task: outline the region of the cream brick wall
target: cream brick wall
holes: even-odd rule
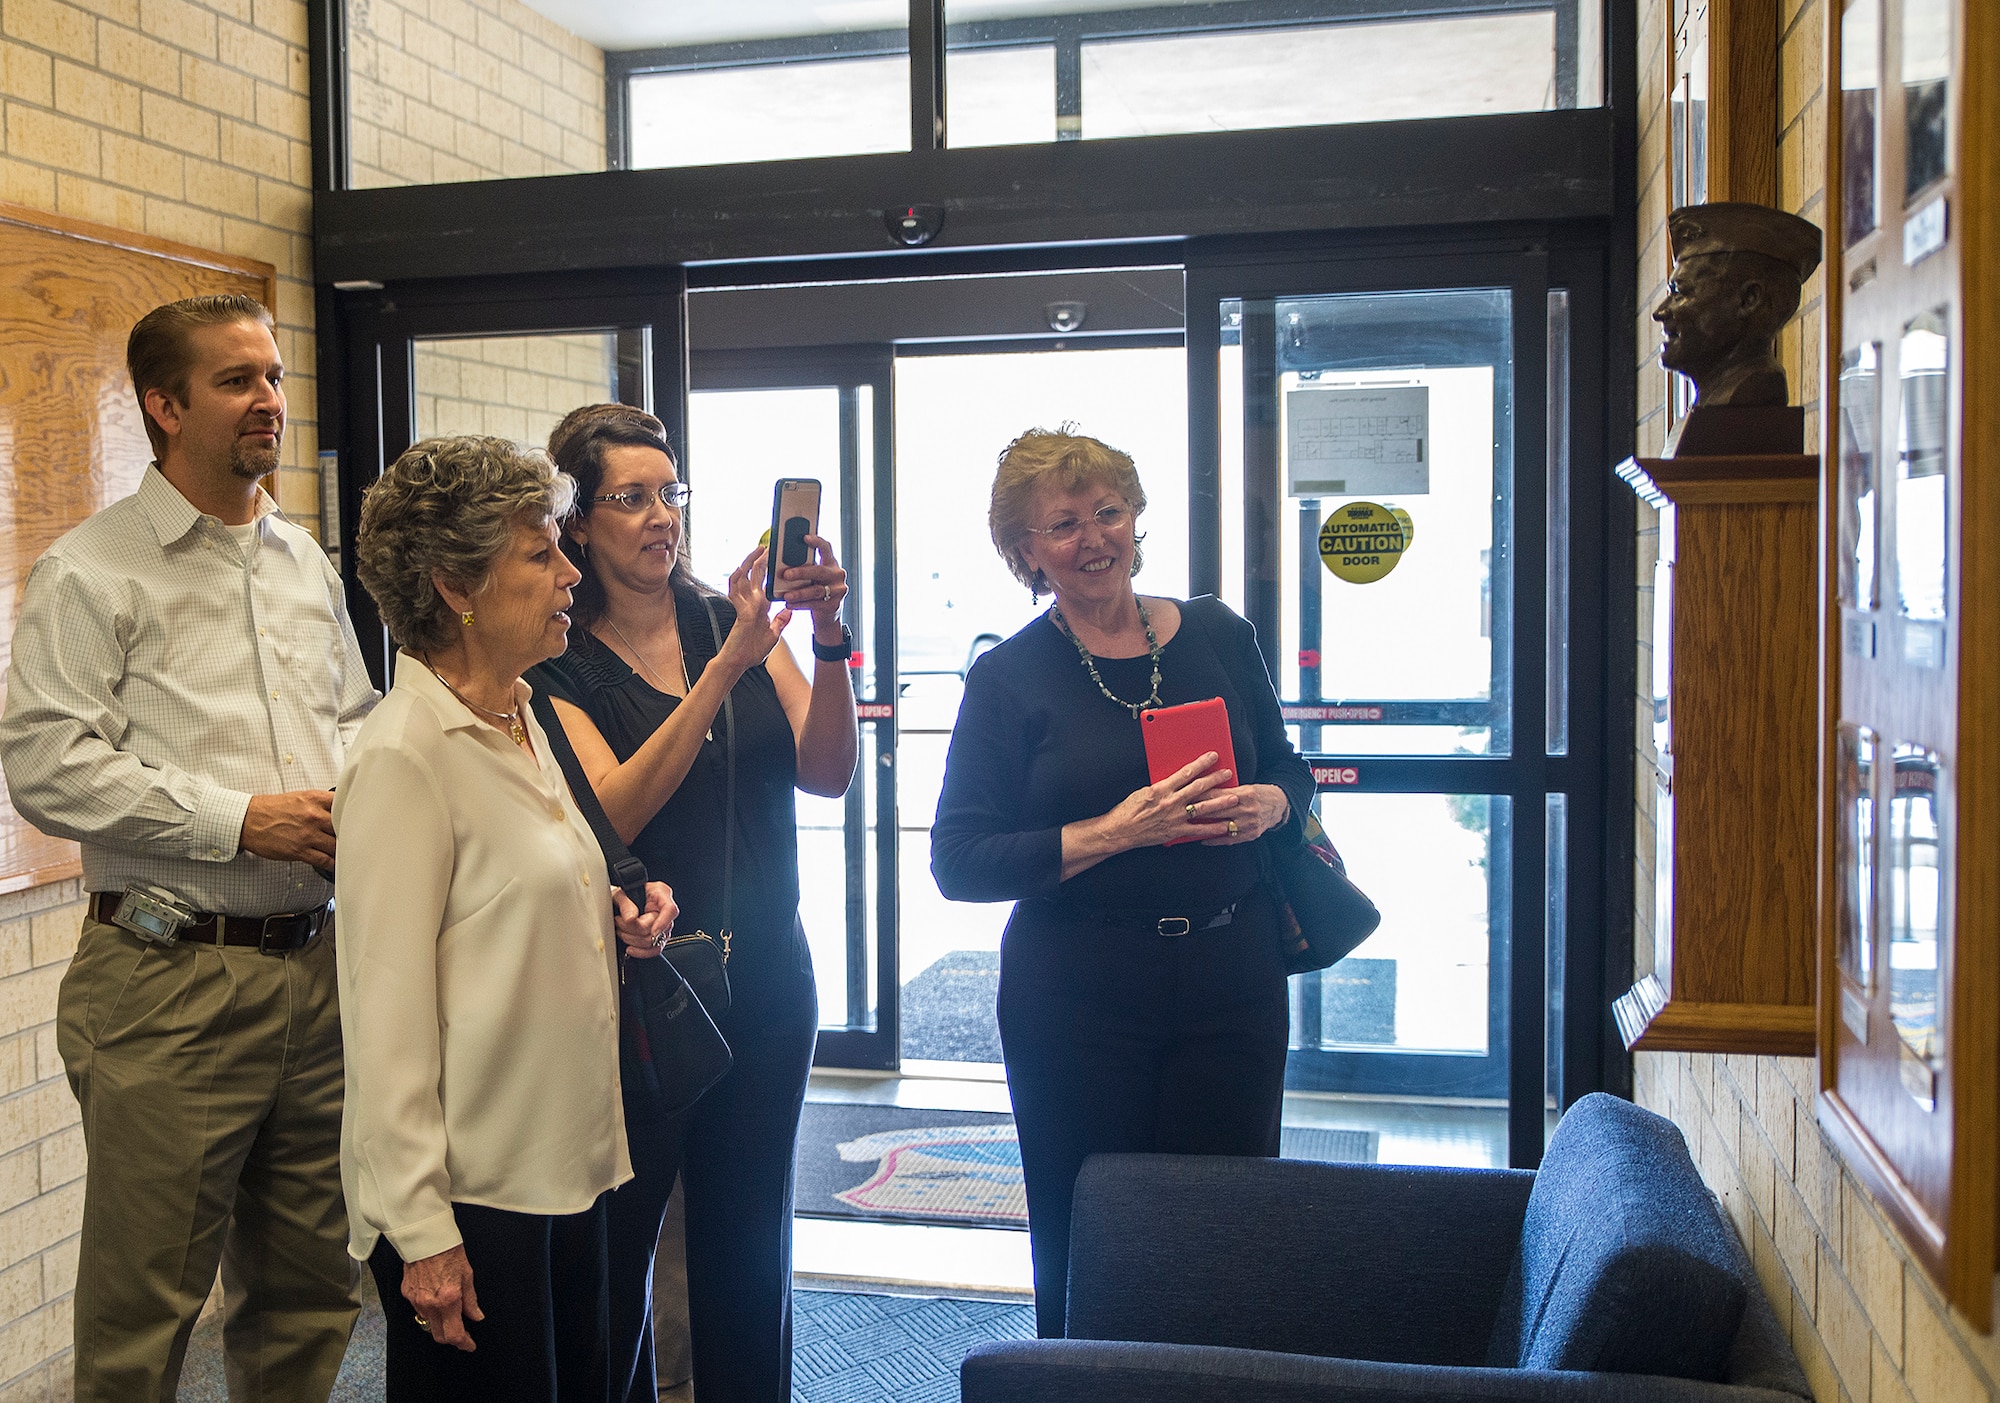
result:
[[[349,0],[351,180],[359,188],[568,173],[605,169],[604,53],[514,0]]]
[[[616,336],[610,332],[558,336],[497,337],[420,343],[415,358],[416,411],[419,437],[443,434],[487,434],[544,446],[551,430],[572,408],[616,399]]]
[[[57,985],[79,938],[83,913],[80,882],[74,880],[0,897],[0,1381],[0,1403],[68,1399],[71,1309],[85,1164],[79,1113],[55,1048],[53,1020]]]
[[[287,366],[290,417],[278,487],[280,505],[310,527],[318,524],[317,413],[310,234],[311,210],[306,6],[297,0],[0,0],[0,199],[269,262],[278,271],[277,340]]]
[[[0,0],[0,199],[269,262],[278,271],[277,340],[287,365],[290,420],[277,497],[288,513],[316,527],[318,498],[306,9],[295,0]],[[0,1403],[69,1397],[70,1304],[85,1166],[77,1110],[53,1047],[55,990],[81,926],[81,891],[73,881],[0,898]]]
[[[1814,1059],[1641,1053],[1635,1060],[1636,1099],[1680,1125],[1706,1181],[1728,1209],[1821,1403],[1969,1403],[2000,1398],[2000,1339],[1979,1334],[1947,1305],[1818,1127],[1815,1114],[1818,1074]],[[1664,377],[1657,363],[1658,334],[1648,315],[1664,291],[1666,107],[1661,0],[1641,0],[1641,91],[1640,340],[1638,436],[1642,455],[1665,444]],[[1779,203],[1785,208],[1823,224],[1824,166],[1823,22],[1830,0],[1781,0],[1775,50],[1779,83]],[[1650,628],[1658,516],[1641,505],[1638,578],[1640,631],[1636,901],[1639,972],[1652,966],[1655,755],[1652,750]],[[1807,408],[1807,443],[1817,442],[1823,328],[1823,272],[1805,287],[1800,312],[1779,345],[1796,401]]]
[[[317,527],[318,483],[306,4],[295,0],[0,0],[0,199],[269,262],[278,270],[277,340],[287,365],[290,420],[277,494],[288,515]],[[603,56],[511,0],[417,0],[413,5],[351,0],[358,55],[373,66],[357,82],[354,143],[360,184],[600,169],[603,163]],[[0,1403],[69,1398],[70,1305],[84,1168],[77,1112],[52,1045],[56,986],[81,927],[81,892],[74,881],[0,898]],[[547,435],[536,415],[605,395],[594,379],[586,395],[569,347],[553,382],[527,392],[504,377],[496,405],[444,407],[439,413],[484,415],[481,426],[530,438]],[[519,424],[506,420],[498,405],[522,411]]]

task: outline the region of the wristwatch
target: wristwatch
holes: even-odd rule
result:
[[[853,652],[853,637],[848,627],[843,623],[841,627],[841,641],[834,645],[822,645],[815,636],[811,642],[812,653],[817,660],[825,662],[842,662],[849,659]]]

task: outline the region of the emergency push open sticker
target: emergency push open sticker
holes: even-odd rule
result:
[[[1404,509],[1363,501],[1345,503],[1329,514],[1321,528],[1318,540],[1321,557],[1329,571],[1342,580],[1358,584],[1375,583],[1391,572],[1414,540],[1413,520]]]

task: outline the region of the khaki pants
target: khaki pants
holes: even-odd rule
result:
[[[338,1172],[343,1075],[332,930],[297,955],[267,957],[254,949],[185,943],[169,948],[149,945],[117,927],[87,919],[58,1001],[57,1044],[81,1107],[88,1168],[74,1309],[75,1397],[82,1403],[173,1403],[190,1332],[222,1266],[226,1368],[231,1403],[324,1403],[335,1381],[358,1308],[358,1267],[346,1253],[347,1225]]]

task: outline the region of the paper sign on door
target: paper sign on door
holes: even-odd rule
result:
[[[1429,493],[1428,386],[1301,388],[1287,393],[1287,494],[1292,497],[1404,495]]]

